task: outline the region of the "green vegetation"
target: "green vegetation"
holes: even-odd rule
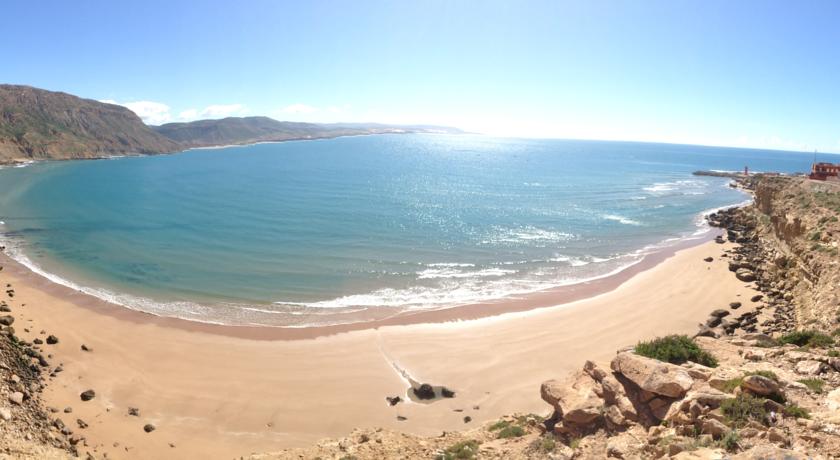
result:
[[[569,447],[573,449],[576,449],[580,447],[581,439],[582,438],[572,438],[569,443]]]
[[[764,424],[767,414],[764,405],[764,400],[744,393],[736,397],[724,400],[721,405],[721,410],[728,420],[735,426],[744,426],[748,421],[754,420]]]
[[[547,434],[541,438],[539,442],[540,450],[547,453],[555,451],[556,446],[556,442],[553,435]]]
[[[840,212],[840,194],[833,192],[819,191],[813,192],[814,199],[816,203],[825,208],[832,210],[836,212]]]
[[[739,448],[739,444],[740,438],[738,434],[735,430],[727,432],[720,441],[720,446],[727,451],[731,452],[735,451]]]
[[[800,346],[815,347],[823,348],[831,346],[834,344],[834,339],[828,335],[815,331],[808,330],[804,331],[796,331],[783,335],[778,339],[780,344],[792,344]]]
[[[710,354],[699,347],[692,339],[685,335],[670,335],[665,337],[657,338],[651,341],[641,342],[636,345],[635,350],[637,354],[673,364],[680,364],[690,361],[709,367],[717,367],[718,363],[716,359]]]
[[[525,429],[520,425],[508,420],[500,420],[489,427],[489,431],[499,431],[496,438],[504,439],[523,436],[525,433]],[[521,423],[528,418],[527,416],[522,416],[516,422]]]
[[[831,357],[840,357],[840,352],[839,352],[836,350],[833,349],[828,351],[828,356]]]
[[[809,239],[812,241],[820,241],[822,237],[822,236],[821,232],[818,231],[813,233],[809,236]]]
[[[815,378],[809,378],[805,379],[801,379],[797,381],[807,386],[811,392],[816,393],[822,393],[825,382],[823,380]]]
[[[500,430],[496,438],[505,439],[517,437],[520,437],[526,434],[524,428],[519,425],[510,425]]]
[[[785,415],[796,418],[801,418],[810,419],[810,414],[808,410],[799,406],[795,404],[791,403],[786,406],[784,410]]]
[[[437,456],[437,460],[467,460],[474,459],[476,456],[480,442],[475,440],[468,440],[466,441],[462,441],[449,447],[441,454]]]

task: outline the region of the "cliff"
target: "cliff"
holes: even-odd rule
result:
[[[60,92],[48,91],[27,86],[9,85],[0,85],[0,163],[46,159],[77,159],[129,154],[153,154],[173,152],[182,149],[178,143],[155,132],[145,125],[137,115],[125,107],[81,98]]]

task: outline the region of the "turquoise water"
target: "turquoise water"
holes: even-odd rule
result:
[[[691,176],[698,169],[805,171],[810,165],[809,155],[767,151],[635,143],[502,139],[475,136],[417,135],[383,135],[187,151],[178,155],[46,163],[0,170],[0,220],[9,252],[55,279],[135,309],[198,320],[238,324],[305,324],[342,321],[332,313],[374,306],[402,309],[437,308],[526,293],[608,274],[638,261],[645,251],[698,233],[703,211],[742,202],[748,197],[728,187],[726,179]]]

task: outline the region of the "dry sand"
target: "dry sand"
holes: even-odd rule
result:
[[[693,333],[710,312],[738,299],[746,304],[754,291],[728,273],[726,260],[719,257],[728,246],[709,242],[682,250],[653,267],[627,279],[616,278],[620,284],[609,292],[553,307],[474,320],[427,324],[388,325],[297,340],[273,340],[253,328],[209,328],[182,321],[157,319],[109,305],[44,280],[5,258],[0,280],[15,287],[15,297],[10,300],[19,336],[31,341],[43,332],[59,336],[60,344],[42,346],[64,370],[47,385],[46,403],[61,410],[70,405],[74,411],[55,415],[87,438],[87,449],[114,458],[226,458],[308,444],[322,438],[345,435],[357,427],[382,427],[429,435],[467,427],[514,412],[546,413],[549,407],[539,399],[539,383],[580,367],[584,360],[607,361],[617,348],[667,333]],[[457,392],[457,397],[428,404],[402,403],[390,408],[384,397],[406,394],[407,384],[394,366],[404,369],[419,381],[445,385]],[[92,388],[98,396],[90,402],[82,402],[78,394]],[[554,306],[576,298],[557,295]],[[129,406],[140,408],[140,417],[128,415]],[[87,429],[76,428],[77,417],[89,424]],[[150,434],[142,429],[147,422],[158,428]],[[468,426],[462,420],[467,414],[474,420]],[[81,343],[93,349],[92,353],[80,350]],[[707,255],[716,258],[711,264],[703,261]]]

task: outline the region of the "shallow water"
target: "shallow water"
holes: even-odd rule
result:
[[[804,171],[810,166],[810,155],[798,153],[639,143],[504,139],[475,136],[421,135],[382,135],[198,150],[166,156],[44,163],[0,170],[0,221],[10,253],[61,281],[138,310],[199,320],[239,324],[295,324],[294,316],[306,317],[306,323],[342,321],[331,313],[373,306],[392,307],[396,310],[446,307],[539,290],[605,275],[637,262],[646,250],[699,232],[703,211],[745,201],[745,195],[728,187],[727,179],[691,176],[696,169]]]

